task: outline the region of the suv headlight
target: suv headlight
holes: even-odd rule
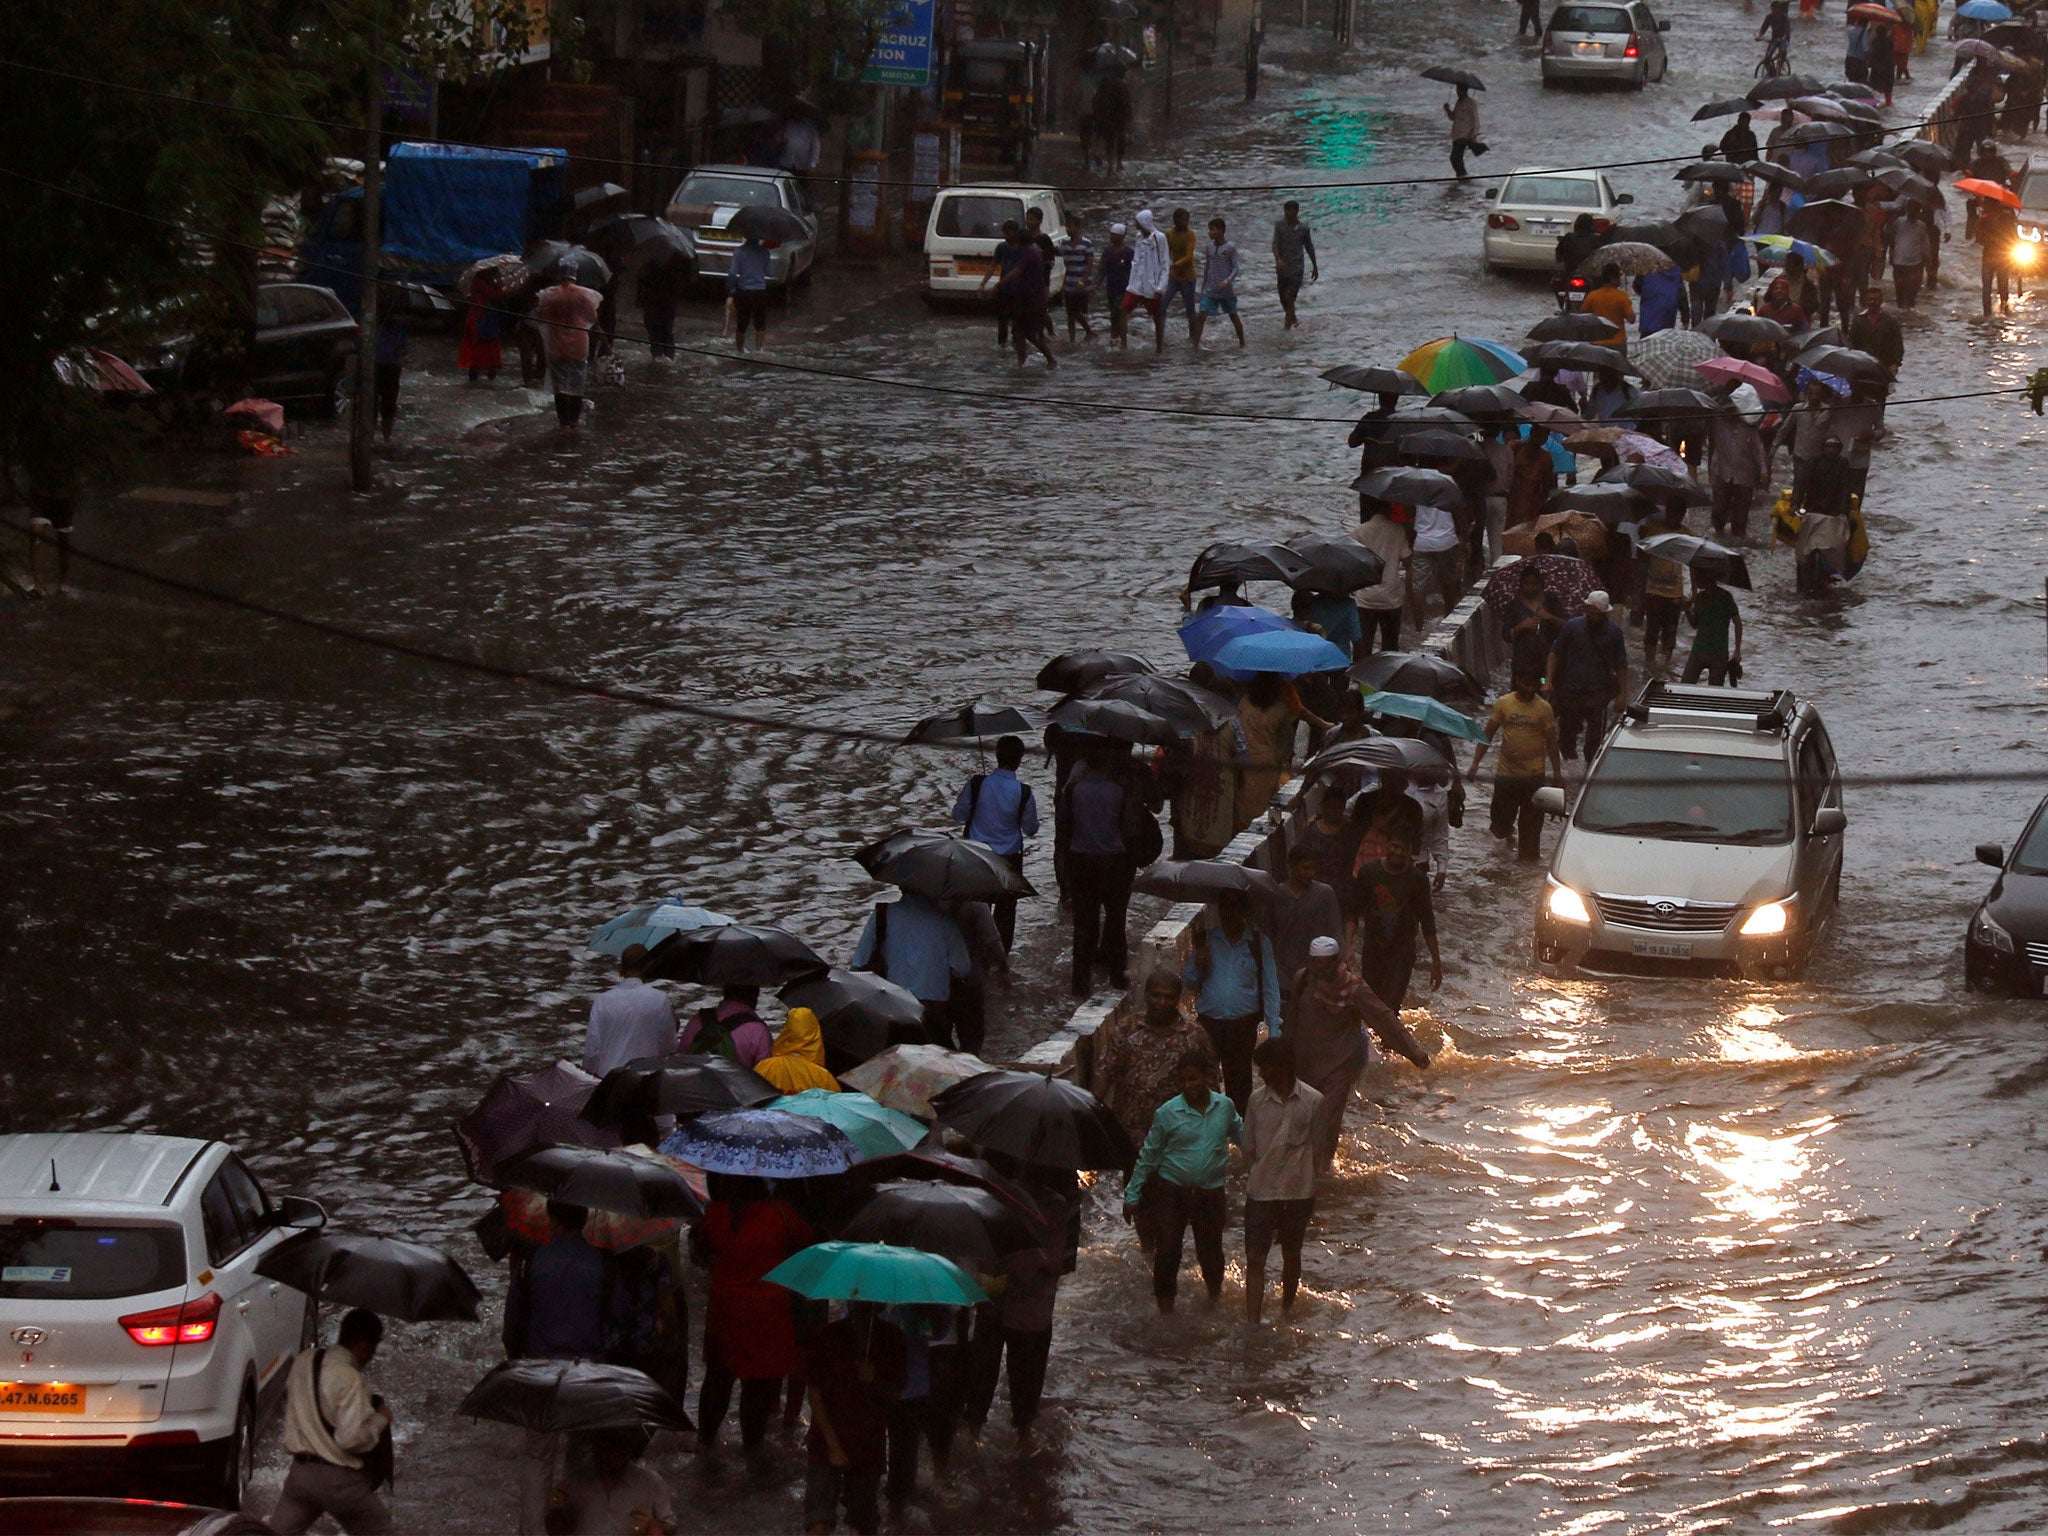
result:
[[[1547,910],[1555,919],[1574,924],[1590,924],[1591,916],[1585,901],[1580,894],[1570,887],[1551,879],[1548,883],[1548,889],[1545,901]]]
[[[1752,911],[1739,930],[1741,936],[1750,937],[1773,936],[1785,933],[1792,924],[1791,903],[1789,898],[1784,901],[1765,903]]]
[[[2001,953],[2010,954],[2015,952],[2014,940],[2011,934],[1990,917],[1988,908],[1980,908],[1971,924],[1970,935],[1977,943],[1991,947]]]

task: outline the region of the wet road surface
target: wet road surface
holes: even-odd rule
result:
[[[1020,1465],[1000,1428],[912,1529],[2019,1530],[2048,1511],[2048,1446],[2037,1426],[2048,1206],[2033,1181],[2048,1063],[2038,1007],[1964,996],[1959,934],[1987,877],[1968,850],[2016,831],[2040,784],[1853,787],[1843,906],[1833,942],[1799,984],[1547,982],[1531,974],[1527,928],[1539,876],[1500,859],[1468,822],[1442,909],[1448,980],[1415,1020],[1437,1063],[1375,1076],[1322,1202],[1298,1318],[1247,1337],[1234,1310],[1156,1318],[1136,1246],[1104,1204],[1062,1303],[1044,1450]],[[9,606],[0,987],[13,1027],[0,1098],[8,1127],[109,1126],[217,1134],[247,1150],[275,1186],[321,1195],[344,1222],[445,1240],[492,1280],[461,1228],[482,1209],[445,1131],[499,1068],[575,1052],[598,968],[580,940],[604,915],[670,890],[849,949],[873,889],[841,854],[894,824],[941,821],[964,767],[955,758],[708,725],[440,669],[86,572],[78,602]],[[1179,575],[1207,539],[1347,524],[1345,428],[1189,421],[962,399],[638,356],[578,442],[558,440],[536,394],[466,387],[425,343],[414,418],[372,504],[340,498],[339,434],[315,430],[296,460],[192,466],[192,482],[245,488],[234,511],[124,503],[84,515],[80,543],[268,603],[477,655],[826,722],[900,724],[979,694],[1017,699],[1052,651],[1101,642],[1170,660]],[[1784,553],[1752,557],[1748,675],[1819,701],[1848,774],[2041,769],[2041,423],[2012,398],[1897,407],[1871,477],[1872,561],[1838,605],[1794,602]],[[1307,194],[1323,260],[1298,333],[1280,333],[1263,241],[1281,194],[1077,196],[1080,206],[1223,212],[1248,253],[1250,349],[1077,351],[1056,374],[1012,374],[983,321],[927,317],[897,268],[827,272],[774,335],[773,357],[973,389],[1340,418],[1358,407],[1314,380],[1331,363],[1388,360],[1451,328],[1513,341],[1550,307],[1543,286],[1482,275],[1479,183]],[[1504,3],[1387,12],[1340,67],[1277,26],[1257,107],[1216,99],[1125,179],[1275,184],[1445,170],[1441,91],[1412,72],[1439,55],[1484,75],[1485,170],[1688,153],[1707,137],[1691,110],[1748,82],[1757,12],[1723,4],[1674,7],[1671,80],[1639,94],[1543,92]],[[449,1418],[495,1351],[488,1329],[401,1329],[378,1372],[402,1414],[400,1503],[410,1529],[509,1529],[506,1437]],[[1955,244],[1932,302],[1906,321],[1906,397],[2016,384],[2034,365],[2034,297],[2006,321],[1977,319],[1973,248]],[[796,1489],[663,1453],[690,1528],[794,1528]],[[1061,1015],[1050,904],[1025,909],[1023,979],[990,1053],[1015,1049]],[[1613,172],[1646,213],[1677,205],[1667,166]],[[1793,62],[1835,79],[1836,26],[1800,27]],[[1939,44],[1894,113],[1905,122],[1939,87]],[[686,344],[716,334],[709,304],[686,317]]]

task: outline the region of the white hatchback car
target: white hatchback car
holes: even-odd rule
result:
[[[60,1484],[114,1490],[192,1492],[209,1503],[236,1508],[248,1483],[262,1419],[280,1400],[293,1354],[313,1337],[314,1309],[307,1295],[254,1273],[260,1259],[301,1229],[325,1221],[317,1203],[288,1196],[274,1203],[235,1153],[220,1142],[137,1134],[62,1133],[0,1135],[0,1493]]]
[[[1510,173],[1500,186],[1485,193],[1492,206],[1485,219],[1482,253],[1488,270],[1518,269],[1551,272],[1557,269],[1556,241],[1571,229],[1580,213],[1592,216],[1596,232],[1603,233],[1618,219],[1619,208],[1634,201],[1632,194],[1616,194],[1602,172],[1587,170],[1551,170],[1539,167],[1521,167]]]

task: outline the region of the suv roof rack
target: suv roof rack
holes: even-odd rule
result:
[[[1674,685],[1657,679],[1644,684],[1635,702],[1627,707],[1627,716],[1638,723],[1648,723],[1655,714],[1716,717],[1732,721],[1731,717],[1749,717],[1756,731],[1782,735],[1790,728],[1799,703],[1791,689],[1764,690]]]

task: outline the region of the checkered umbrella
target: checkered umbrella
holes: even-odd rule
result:
[[[1697,332],[1673,327],[1659,331],[1637,342],[1631,354],[1647,385],[1657,388],[1697,387],[1698,379],[1692,368],[1694,364],[1723,356],[1716,341]]]

